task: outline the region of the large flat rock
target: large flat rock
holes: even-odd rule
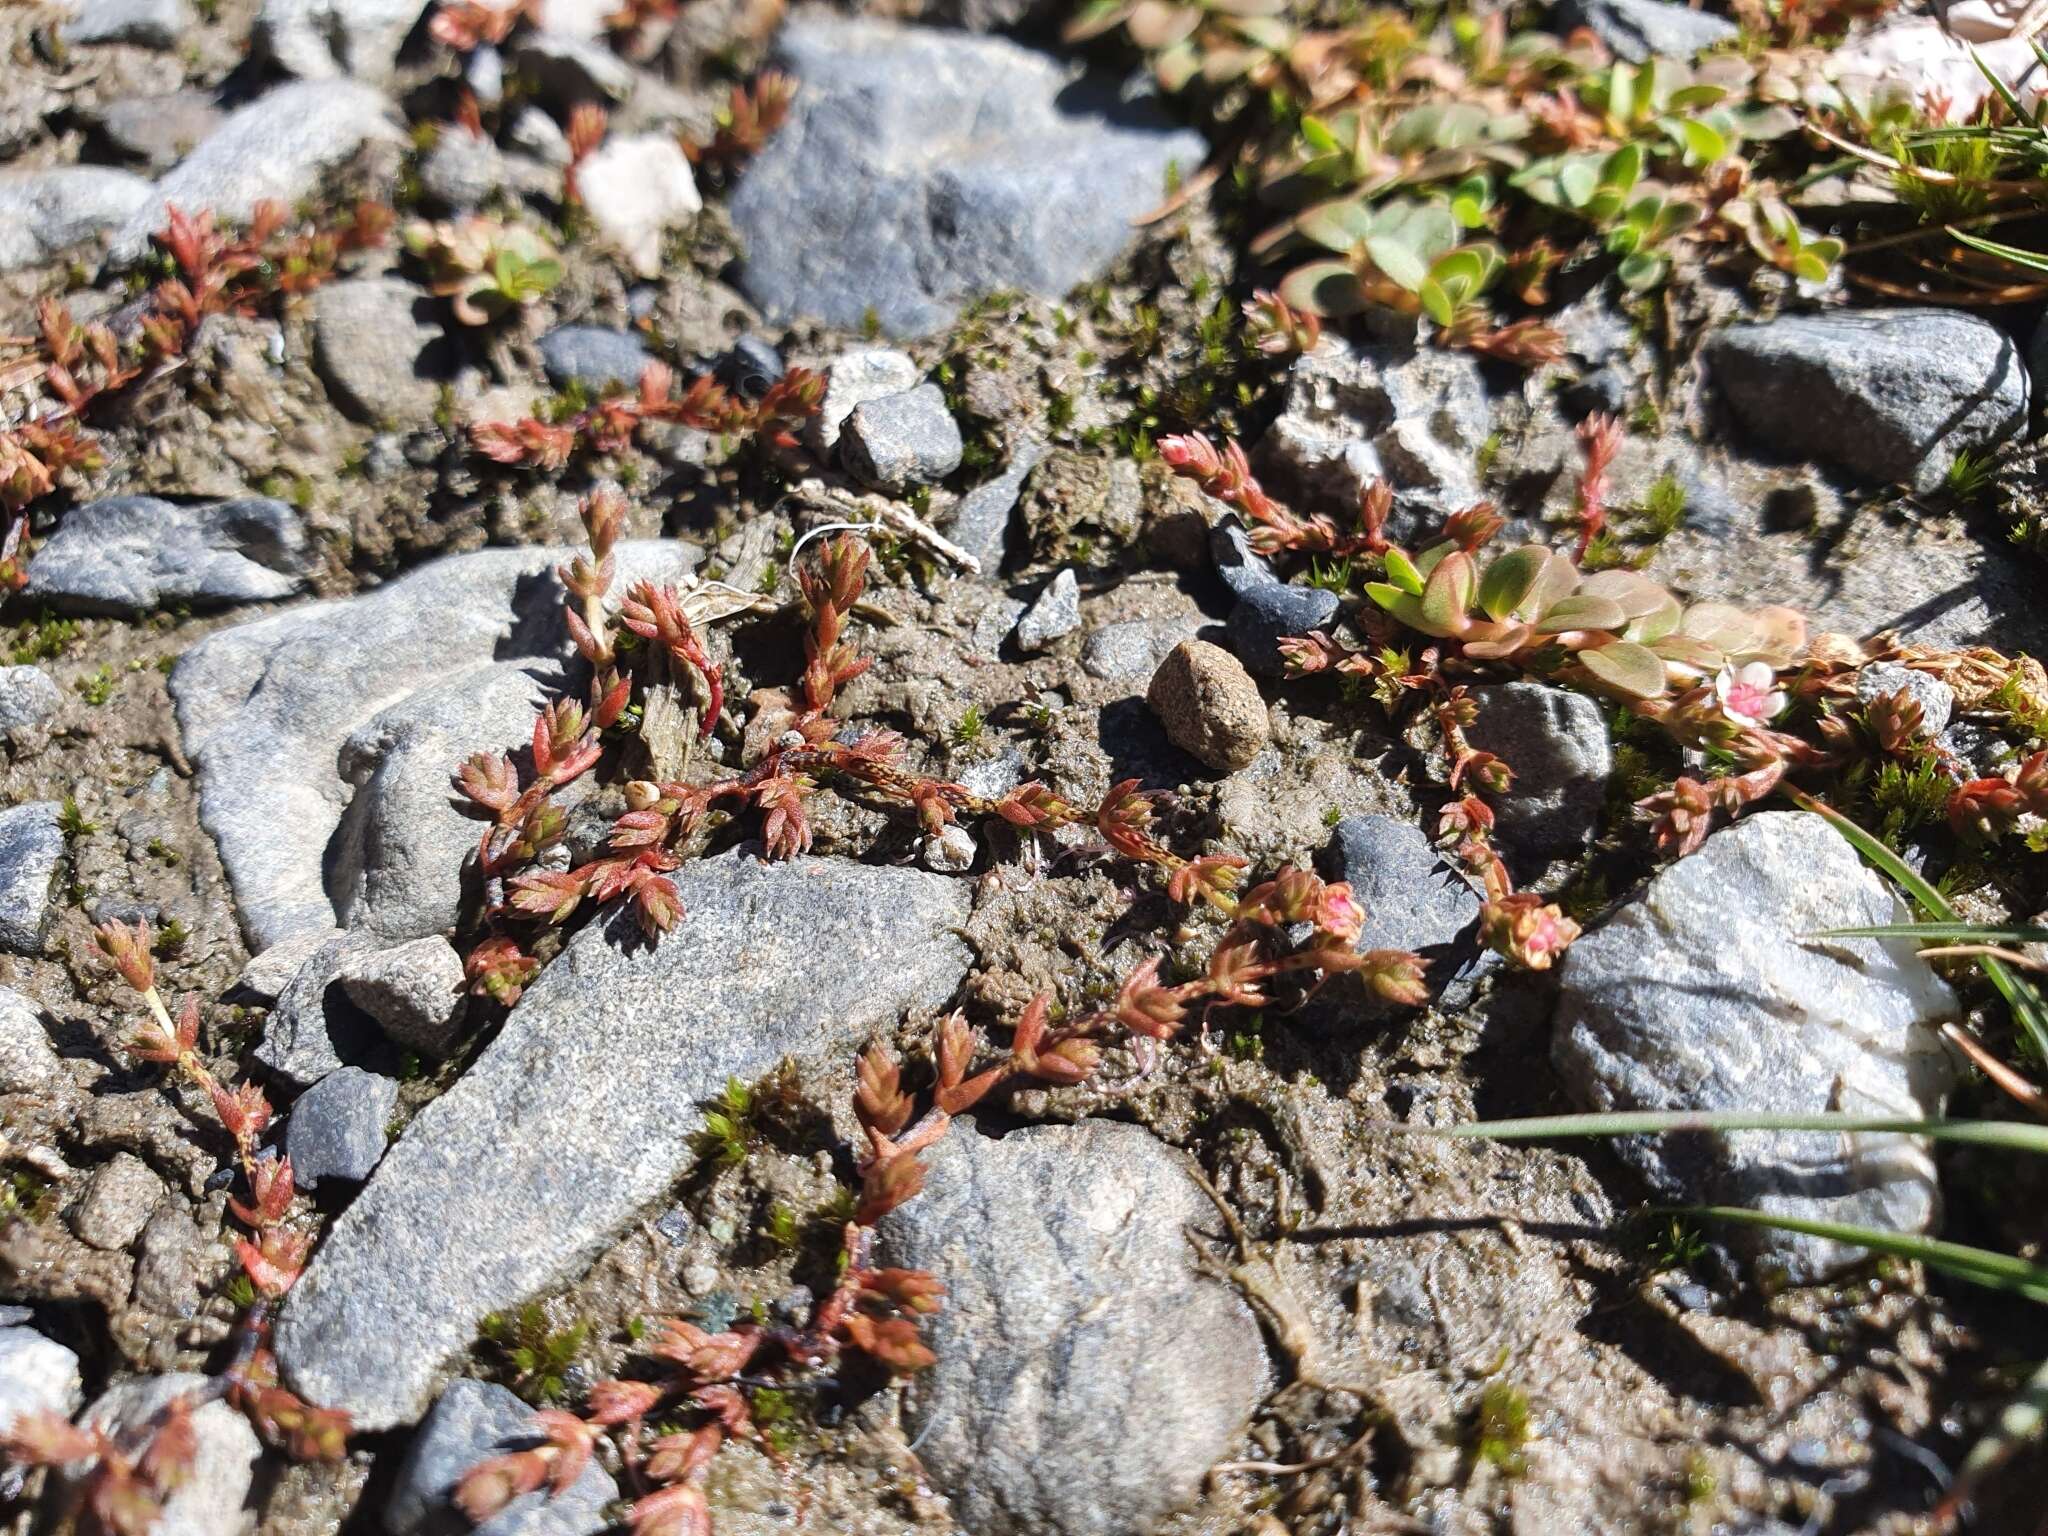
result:
[[[569,651],[555,569],[571,552],[538,547],[488,550],[438,560],[368,594],[299,607],[211,635],[184,654],[169,680],[184,745],[199,774],[201,820],[219,847],[245,930],[254,949],[344,921],[394,940],[420,936],[454,922],[462,850],[479,830],[448,798],[447,777],[474,750],[516,746],[527,737],[543,687],[518,664],[560,661]],[[691,545],[643,540],[620,545],[618,591],[640,577],[677,581],[694,567],[699,554]],[[377,796],[347,817],[361,793]]]
[[[287,1379],[310,1400],[347,1409],[369,1431],[413,1421],[428,1407],[445,1364],[474,1340],[479,1321],[581,1271],[639,1210],[662,1195],[689,1163],[704,1101],[731,1076],[753,1081],[785,1057],[851,1056],[870,1032],[911,1008],[943,1004],[966,972],[971,953],[954,931],[968,913],[968,886],[939,876],[810,857],[772,866],[737,852],[686,866],[677,876],[687,916],[658,946],[647,946],[629,914],[614,914],[581,930],[513,1010],[500,1034],[456,1086],[421,1113],[333,1228],[283,1310],[275,1339]]]

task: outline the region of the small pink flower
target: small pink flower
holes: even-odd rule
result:
[[[1774,670],[1768,663],[1759,661],[1746,664],[1738,670],[1724,666],[1715,679],[1714,690],[1719,707],[1728,718],[1741,725],[1760,726],[1781,713],[1788,703],[1786,693],[1774,689],[1776,678]]]

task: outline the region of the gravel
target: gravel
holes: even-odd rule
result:
[[[387,1128],[398,1103],[399,1085],[394,1079],[346,1065],[325,1076],[292,1105],[286,1125],[285,1150],[290,1159],[295,1184],[304,1191],[325,1184],[355,1185],[369,1179],[388,1143]]]
[[[1190,175],[1208,155],[1200,135],[1173,125],[1151,98],[1127,99],[1114,77],[1077,75],[1058,59],[1005,40],[811,12],[794,16],[780,35],[776,62],[803,82],[788,122],[749,166],[730,201],[731,216],[746,247],[741,286],[771,320],[807,315],[852,332],[871,318],[890,336],[919,336],[945,327],[967,300],[998,289],[1016,289],[1056,298],[1105,271],[1132,239],[1131,221],[1164,198],[1170,165]]]
[[[826,387],[819,411],[806,429],[806,439],[821,457],[828,457],[837,444],[846,419],[861,403],[907,392],[918,385],[922,371],[908,354],[892,348],[866,348],[843,354],[825,367]]]
[[[559,389],[575,382],[598,390],[617,385],[634,386],[651,358],[641,334],[593,326],[562,326],[540,338],[538,345],[549,382]]]
[[[383,1513],[386,1536],[440,1536],[451,1527],[491,1536],[591,1536],[610,1527],[603,1508],[618,1496],[617,1485],[596,1458],[589,1461],[571,1487],[554,1496],[546,1489],[520,1496],[489,1521],[472,1528],[453,1506],[454,1489],[468,1469],[488,1458],[534,1444],[533,1410],[502,1385],[459,1377],[447,1385],[408,1447]]]
[[[134,616],[176,603],[201,607],[276,600],[304,589],[318,559],[297,509],[270,497],[249,497],[186,505],[151,496],[116,496],[71,509],[29,563],[29,582],[42,598],[59,611],[98,615]]]
[[[644,134],[610,138],[577,167],[577,184],[585,210],[596,229],[618,249],[638,275],[652,278],[662,271],[662,238],[668,230],[683,226],[703,208],[688,159],[673,134]]]
[[[926,1475],[948,1498],[959,1526],[983,1536],[1115,1536],[1146,1529],[1195,1498],[1208,1468],[1235,1445],[1270,1381],[1259,1326],[1233,1288],[1196,1273],[1186,1228],[1212,1228],[1216,1212],[1190,1177],[1185,1159],[1138,1126],[1091,1119],[1080,1124],[1019,1129],[995,1141],[962,1121],[925,1157],[929,1172],[923,1192],[881,1225],[885,1262],[932,1271],[946,1287],[946,1304],[924,1327],[939,1363],[906,1386],[906,1419]]]
[[[259,56],[306,80],[348,75],[381,84],[391,77],[400,48],[425,9],[422,0],[265,0],[256,19],[252,45]]]
[[[0,811],[0,951],[33,956],[41,951],[43,930],[49,918],[51,886],[66,844],[60,826],[61,804],[55,800],[23,803]]]
[[[24,664],[0,668],[0,738],[17,753],[25,755],[37,751],[49,741],[51,724],[62,707],[62,695],[53,680],[37,666]]]
[[[1007,558],[1013,514],[1026,479],[1046,454],[1045,445],[1035,439],[1024,439],[1015,446],[1004,472],[964,495],[954,511],[947,535],[979,561],[983,577],[993,578],[999,574]]]
[[[319,180],[371,142],[402,144],[389,102],[378,90],[353,80],[291,81],[233,111],[187,158],[157,182],[153,194],[119,225],[109,244],[111,258],[129,264],[148,253],[151,235],[164,225],[164,209],[174,205],[190,215],[210,209],[227,222],[246,222],[259,202],[273,199],[292,207],[314,191]]]
[[[1495,754],[1507,763],[1515,775],[1509,793],[1494,798],[1498,832],[1513,848],[1539,859],[1575,852],[1590,840],[1603,814],[1613,751],[1600,706],[1584,694],[1530,681],[1473,690],[1479,716],[1465,734],[1473,748]]]
[[[371,1059],[381,1040],[373,1022],[354,1006],[336,980],[344,958],[364,941],[357,936],[344,934],[327,939],[311,952],[281,991],[264,1026],[262,1038],[254,1052],[255,1059],[275,1078],[296,1090],[310,1087],[348,1062]]]
[[[1587,1110],[1735,1110],[1928,1117],[1937,1115],[1952,1072],[1932,1023],[1955,1014],[1956,998],[1906,940],[1806,938],[1821,928],[1901,922],[1908,914],[1889,888],[1821,817],[1805,812],[1760,812],[1710,837],[1699,851],[1658,874],[1643,892],[1565,954],[1553,1057],[1569,1095]],[[1929,1231],[1940,1212],[1936,1170],[1923,1142],[1869,1134],[1745,1132],[1629,1139],[1618,1148],[1661,1194],[1686,1202],[1754,1206],[1768,1212],[1911,1232]],[[1861,1258],[1861,1250],[1828,1240],[1765,1230],[1732,1229],[1725,1239],[1764,1270],[1803,1284],[1825,1279]]]
[[[966,971],[970,953],[952,931],[967,917],[968,887],[941,876],[809,858],[769,866],[737,852],[687,865],[675,875],[686,915],[677,931],[649,947],[628,912],[585,926],[520,1001],[498,1035],[455,1086],[420,1113],[334,1228],[282,1310],[276,1348],[289,1381],[310,1399],[349,1409],[367,1430],[412,1421],[426,1408],[441,1363],[473,1341],[479,1320],[578,1272],[691,1162],[703,1102],[733,1077],[752,1082],[787,1055],[848,1060],[874,1027],[896,1023],[905,1009],[943,1004]]]
[[[1019,650],[1026,654],[1037,654],[1079,628],[1080,622],[1080,597],[1078,580],[1071,568],[1062,568],[1044,587],[1018,620],[1013,635]]]
[[[1906,483],[1922,495],[1939,489],[1959,452],[1987,449],[2018,430],[2025,422],[2030,386],[2015,345],[2003,330],[1976,316],[1951,310],[1891,308],[1781,317],[1765,324],[1728,326],[1708,339],[1703,353],[1712,380],[1744,427],[1764,443],[1789,454],[1830,463],[1864,479]]]
[[[883,490],[938,481],[959,467],[964,451],[963,439],[940,386],[928,382],[905,392],[862,401],[845,419],[838,442],[842,461],[853,475],[869,485]]]
[[[28,1093],[44,1087],[61,1077],[62,1065],[50,1042],[41,1009],[33,1000],[14,990],[0,985],[0,1094]]]
[[[191,12],[184,0],[83,0],[58,30],[62,41],[69,46],[121,43],[154,49],[172,49],[193,24]]]
[[[1186,640],[1174,648],[1153,674],[1146,699],[1172,743],[1214,770],[1229,773],[1248,766],[1270,742],[1266,706],[1252,678],[1232,653],[1202,640]]]

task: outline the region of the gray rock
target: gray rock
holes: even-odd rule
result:
[[[414,426],[431,420],[439,403],[442,383],[452,372],[446,330],[434,315],[435,303],[426,292],[399,278],[377,276],[338,282],[317,289],[311,300],[314,333],[313,364],[343,410],[357,420],[375,425]]]
[[[947,534],[980,563],[982,576],[993,577],[999,573],[1006,559],[1012,515],[1026,479],[1045,455],[1045,445],[1035,439],[1023,439],[1013,448],[1010,461],[1002,473],[966,494],[956,507]]]
[[[668,230],[686,225],[704,206],[687,157],[672,133],[611,136],[577,167],[577,185],[591,223],[627,260],[632,269],[642,277],[655,277],[662,269],[662,238]]]
[[[503,103],[505,83],[505,61],[500,49],[488,43],[483,43],[470,52],[463,65],[465,82],[485,107],[497,107]]]
[[[1389,948],[1413,951],[1434,959],[1471,930],[1481,904],[1478,896],[1461,876],[1447,866],[1420,827],[1382,814],[1345,817],[1336,826],[1321,863],[1325,878],[1348,882],[1366,914],[1357,946],[1361,950]]]
[[[330,927],[304,930],[262,950],[245,965],[228,995],[229,1001],[266,1007],[274,1005],[303,967],[323,945],[340,936],[338,930]]]
[[[907,391],[861,402],[845,419],[839,441],[841,459],[851,473],[869,485],[886,490],[906,485],[936,482],[959,467],[964,451],[963,438],[938,384],[927,383]]]
[[[34,1412],[50,1412],[69,1418],[82,1402],[82,1379],[77,1354],[23,1325],[0,1327],[0,1435],[9,1431],[20,1417]]]
[[[143,1161],[126,1152],[116,1152],[112,1158],[95,1170],[78,1205],[71,1211],[71,1224],[78,1237],[89,1246],[107,1251],[123,1251],[135,1242],[167,1191],[163,1182]]]
[[[357,1185],[369,1178],[388,1145],[388,1126],[398,1102],[399,1086],[394,1079],[345,1065],[320,1080],[292,1105],[286,1125],[285,1150],[291,1162],[294,1182],[301,1189],[311,1189],[323,1183]]]
[[[1741,30],[1729,19],[1671,0],[1565,0],[1559,19],[1564,28],[1588,26],[1618,59],[1640,64],[1655,55],[1688,60],[1703,51],[1737,39]]]
[[[1535,858],[1551,858],[1583,848],[1596,830],[1604,807],[1613,751],[1600,706],[1584,694],[1531,681],[1473,690],[1479,717],[1466,733],[1471,746],[1503,759],[1515,774],[1509,793],[1494,800],[1498,832],[1513,846]]]
[[[479,1320],[581,1270],[635,1214],[663,1194],[689,1161],[702,1117],[696,1107],[732,1076],[751,1082],[787,1054],[849,1059],[870,1030],[912,1008],[943,1004],[966,971],[971,954],[952,931],[967,915],[968,887],[939,876],[807,858],[770,866],[736,853],[687,865],[675,875],[686,914],[678,931],[650,947],[624,911],[582,929],[521,999],[500,1033],[455,1086],[421,1112],[329,1235],[281,1314],[276,1345],[289,1381],[312,1400],[348,1408],[365,1429],[412,1421],[426,1406],[441,1363],[473,1340]]]
[[[1091,631],[1084,642],[1081,655],[1083,670],[1098,680],[1116,682],[1136,681],[1150,678],[1169,653],[1184,640],[1192,639],[1197,625],[1178,619],[1138,619],[1103,625]]]
[[[108,142],[123,155],[141,162],[152,171],[167,171],[219,127],[224,115],[206,91],[186,90],[155,96],[124,96],[101,107],[97,125]]]
[[[961,1528],[989,1536],[1117,1536],[1146,1529],[1195,1498],[1208,1468],[1233,1447],[1270,1381],[1259,1327],[1233,1289],[1196,1271],[1185,1228],[1213,1224],[1215,1211],[1190,1177],[1184,1159],[1138,1126],[1094,1120],[1017,1130],[995,1141],[960,1123],[925,1157],[930,1172],[923,1193],[884,1220],[880,1241],[888,1263],[931,1271],[946,1285],[946,1304],[924,1327],[939,1362],[906,1387],[907,1418],[931,1482],[946,1494]]]
[[[409,1445],[383,1515],[387,1536],[436,1536],[453,1523],[470,1528],[453,1506],[453,1492],[465,1473],[481,1461],[534,1444],[533,1410],[505,1387],[468,1378],[457,1378],[446,1387]],[[553,1497],[544,1489],[520,1497],[491,1519],[473,1528],[484,1536],[593,1536],[609,1527],[603,1507],[619,1496],[614,1480],[593,1457],[570,1488]]]
[[[337,767],[344,747],[367,725],[404,748],[420,779],[400,796],[396,772],[382,773],[381,799],[421,806],[452,848],[458,833],[473,846],[478,826],[448,803],[447,778],[461,756],[431,762],[431,731],[404,702],[423,688],[448,694],[447,680],[495,661],[554,660],[569,650],[561,618],[562,591],[552,572],[571,552],[560,548],[491,549],[436,561],[366,594],[340,601],[313,603],[213,634],[185,651],[169,680],[186,751],[198,772],[201,821],[218,845],[252,947],[268,946],[296,932],[334,927],[338,907],[326,884],[330,849],[354,788]],[[350,873],[343,893],[350,909],[399,911],[403,889],[377,873],[410,857],[404,847],[363,842],[335,861]],[[674,540],[623,544],[618,551],[621,588],[635,579],[677,580],[693,567],[698,553]],[[435,856],[413,862],[423,877],[446,881],[430,906],[437,920],[411,932],[377,929],[393,941],[439,930],[452,921],[455,871]],[[395,813],[384,809],[355,817],[350,835],[382,838]],[[513,715],[490,745],[514,747],[531,731],[530,715]],[[349,760],[366,784],[383,771],[360,739]]]
[[[1177,746],[1218,772],[1233,772],[1252,763],[1270,740],[1266,707],[1255,683],[1237,658],[1228,651],[1203,641],[1191,640],[1177,645],[1156,670],[1147,689],[1147,701],[1169,738]]]
[[[915,361],[907,354],[891,348],[866,348],[839,356],[825,368],[826,388],[819,411],[806,430],[807,441],[822,458],[828,456],[838,443],[842,427],[854,408],[867,401],[904,393],[916,387],[922,375]]]
[[[464,131],[445,131],[418,165],[421,188],[438,206],[457,213],[470,213],[511,182],[511,169],[502,151],[488,138],[481,138]]]
[[[42,933],[50,913],[50,889],[65,846],[60,824],[61,805],[54,800],[19,804],[0,812],[0,951],[33,955],[41,951]]]
[[[184,1482],[163,1502],[162,1511],[151,1528],[152,1536],[240,1536],[262,1446],[243,1413],[215,1396],[191,1415],[197,1452]],[[86,1421],[108,1430],[137,1428],[148,1423],[177,1397],[208,1393],[213,1383],[197,1373],[178,1373],[129,1379],[108,1388],[87,1411]]]
[[[518,109],[506,131],[506,147],[533,158],[548,167],[563,168],[570,162],[571,152],[565,133],[549,114],[539,107],[530,104]]]
[[[1866,707],[1877,700],[1904,692],[1920,705],[1922,718],[1919,735],[1926,739],[1937,737],[1946,729],[1953,713],[1956,697],[1951,686],[1929,673],[1893,663],[1874,663],[1858,669],[1854,680],[1857,699]]]
[[[747,333],[742,335],[719,358],[714,372],[717,380],[744,400],[759,400],[786,373],[787,365],[780,352],[763,338]]]
[[[1889,888],[1820,817],[1805,812],[1760,812],[1709,838],[1700,851],[1663,871],[1607,924],[1579,940],[1565,955],[1553,1058],[1570,1095],[1587,1110],[1744,1110],[1793,1114],[1827,1112],[1921,1118],[1937,1115],[1952,1072],[1932,1023],[1955,1014],[1957,1000],[1906,940],[1808,938],[1822,928],[1902,922],[1908,914]],[[1685,1201],[1750,1206],[1774,1213],[1921,1233],[1934,1225],[1940,1204],[1936,1172],[1925,1145],[1906,1138],[1865,1134],[1744,1132],[1631,1139],[1618,1148],[1662,1193]],[[1798,1284],[1824,1279],[1860,1258],[1861,1250],[1807,1236],[1733,1228],[1728,1242]]]
[[[640,334],[594,326],[575,325],[557,328],[541,338],[538,344],[547,378],[559,389],[573,382],[598,390],[613,385],[635,385],[651,357]]]
[[[1764,324],[1729,326],[1710,337],[1703,349],[1710,377],[1746,429],[1780,451],[1833,464],[1865,479],[1905,483],[1923,494],[1939,489],[1958,452],[1997,444],[2025,423],[2029,393],[2028,378],[2011,338],[1985,319],[1952,310],[1889,308],[1782,317]]]
[[[151,234],[164,226],[164,210],[173,204],[190,215],[206,209],[231,222],[246,221],[260,201],[277,200],[291,207],[315,190],[320,179],[373,141],[402,143],[388,100],[377,90],[349,79],[288,82],[233,112],[195,151],[157,183],[153,195],[119,225],[108,246],[115,262],[130,263],[148,252]]]
[[[124,43],[157,49],[173,48],[192,24],[192,15],[184,0],[83,0],[60,28],[60,37],[68,45]]]
[[[425,10],[422,0],[263,0],[252,38],[253,50],[291,73],[311,81],[349,74],[379,85],[390,78],[401,46]]]
[[[1208,154],[1200,135],[1174,126],[1150,98],[1127,99],[1114,79],[1076,76],[1053,58],[1007,41],[806,11],[787,23],[778,46],[779,62],[803,83],[789,121],[754,161],[730,200],[733,218],[747,248],[741,286],[771,319],[808,315],[852,331],[871,313],[889,335],[912,336],[942,328],[970,298],[1002,288],[1057,297],[1103,272],[1131,240],[1131,220],[1163,199],[1170,165],[1190,175]]]
[[[49,740],[50,726],[61,708],[63,696],[47,674],[33,665],[0,666],[0,739],[19,753],[38,751]]]
[[[1230,641],[1239,658],[1255,674],[1277,678],[1287,675],[1279,640],[1326,628],[1336,617],[1342,603],[1336,593],[1325,588],[1275,582],[1269,585],[1250,585],[1231,610],[1227,625]]]
[[[121,225],[151,199],[151,182],[130,172],[102,166],[78,165],[0,173],[0,273],[53,261],[69,249]]]
[[[1282,584],[1269,562],[1252,547],[1248,533],[1234,515],[1212,525],[1209,536],[1210,557],[1217,574],[1235,597],[1242,599],[1254,591]]]
[[[1342,516],[1354,516],[1361,492],[1376,479],[1387,477],[1397,494],[1386,532],[1395,542],[1414,543],[1434,531],[1444,516],[1482,498],[1476,472],[1477,456],[1490,430],[1489,401],[1480,367],[1468,353],[1402,344],[1352,345],[1327,337],[1317,350],[1298,359],[1291,370],[1285,409],[1258,444],[1261,461],[1280,470],[1280,481],[1303,500],[1330,505]]]
[[[1078,582],[1071,568],[1062,568],[1042,590],[1020,617],[1013,632],[1017,647],[1026,654],[1035,654],[1077,629],[1080,623],[1080,598]]]
[[[461,957],[444,937],[433,935],[389,948],[353,951],[344,957],[337,976],[351,1001],[377,1021],[388,1037],[409,1048],[441,1060],[453,1052],[459,1038],[458,1022],[463,1003],[465,975]]]
[[[344,958],[364,941],[355,936],[344,934],[327,939],[309,955],[282,990],[265,1023],[262,1039],[253,1052],[256,1060],[273,1076],[295,1090],[308,1088],[349,1062],[366,1058],[375,1049],[379,1033],[371,1020],[355,1007],[337,981]]]
[[[0,987],[0,1094],[32,1092],[60,1076],[61,1063],[50,1042],[41,1010],[32,1000],[9,988]]]
[[[184,505],[151,496],[116,496],[73,508],[29,563],[31,587],[60,611],[129,617],[171,604],[217,606],[279,599],[303,589],[318,559],[297,510],[282,501],[261,496]]]

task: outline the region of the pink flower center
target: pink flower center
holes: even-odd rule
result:
[[[1753,720],[1761,720],[1767,711],[1769,695],[1767,689],[1739,680],[1732,683],[1727,691],[1725,705],[1729,713]]]

